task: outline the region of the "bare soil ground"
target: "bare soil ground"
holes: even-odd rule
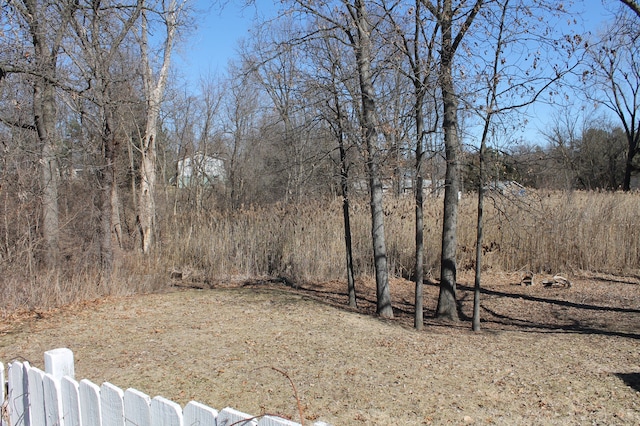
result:
[[[161,395],[183,404],[193,399],[219,409],[229,406],[251,414],[274,413],[300,422],[297,403],[285,372],[296,387],[306,424],[318,419],[336,425],[504,424],[513,425],[550,424],[640,424],[640,279],[590,275],[572,277],[573,287],[520,286],[517,274],[489,274],[484,279],[482,333],[470,332],[473,276],[460,276],[461,323],[447,324],[432,319],[437,300],[438,287],[432,283],[425,288],[426,326],[420,333],[412,329],[413,283],[393,279],[391,287],[396,319],[384,320],[374,317],[375,289],[369,279],[358,282],[359,310],[346,309],[345,283],[311,283],[295,288],[283,281],[263,280],[224,282],[206,285],[207,289],[179,288],[165,293],[106,299],[62,308],[54,311],[25,313],[2,319],[0,326],[0,360],[6,363],[17,358],[43,368],[43,351],[66,346],[76,353],[76,378],[87,378],[99,384],[106,380],[123,388],[133,387],[152,395]],[[200,283],[180,283],[189,286],[206,287]]]

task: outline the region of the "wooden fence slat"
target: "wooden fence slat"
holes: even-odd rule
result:
[[[150,408],[151,398],[146,394],[135,389],[130,388],[125,391],[124,396],[124,406],[125,424],[128,426],[152,426]]]
[[[242,422],[244,420],[252,418],[253,416],[239,411],[229,407],[227,407],[220,411],[217,420],[217,426],[228,426],[235,423],[239,426],[257,426],[257,420],[249,420]]]
[[[100,388],[100,394],[102,426],[124,426],[124,405],[123,400],[124,392],[116,386],[108,382],[104,382]]]
[[[182,408],[179,404],[160,396],[156,396],[151,401],[151,423],[154,426],[183,426]]]
[[[53,377],[52,375],[45,373],[43,379],[43,394],[46,426],[66,426],[63,419],[62,412],[61,391],[60,386],[60,382]]]
[[[9,379],[7,400],[9,413],[9,423],[13,426],[25,426],[30,425],[30,415],[28,393],[28,379],[27,374],[28,362],[22,363],[16,361],[9,364],[9,368],[8,379]]]
[[[28,395],[30,410],[30,423],[24,423],[29,426],[31,425],[35,426],[37,425],[42,426],[46,425],[45,406],[43,382],[45,372],[39,369],[34,367],[27,368],[28,391]]]
[[[300,426],[300,424],[289,420],[278,417],[272,416],[262,416],[258,423],[258,426]]]
[[[45,352],[44,356],[45,372],[52,375],[59,382],[65,375],[75,379],[74,364],[74,359],[73,352],[67,348],[59,348],[51,350]]]
[[[194,401],[190,401],[185,407],[183,411],[183,420],[185,426],[217,426],[216,419],[218,415],[218,411],[201,403]]]
[[[189,402],[183,410],[179,404],[160,396],[151,399],[147,394],[131,388],[124,392],[118,387],[107,382],[103,383],[100,387],[86,379],[76,382],[74,378],[73,354],[69,349],[62,348],[45,352],[45,366],[46,372],[30,366],[28,362],[11,362],[5,371],[4,364],[0,363],[0,401],[6,399],[9,418],[0,418],[0,426],[228,426],[232,424],[247,426],[301,426],[296,422],[273,416],[264,416],[257,420],[250,415],[228,407],[219,412],[209,406],[193,401]],[[316,422],[313,426],[330,426],[322,422]],[[7,393],[4,389],[5,377],[8,382]]]
[[[100,399],[100,389],[97,385],[86,379],[84,379],[79,382],[80,409],[81,421],[82,426],[102,426],[102,419]]]
[[[80,426],[81,424],[79,390],[79,385],[74,379],[68,376],[64,376],[61,380],[60,384],[61,390],[62,414],[65,426]]]

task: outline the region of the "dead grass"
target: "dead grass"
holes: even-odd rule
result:
[[[96,242],[90,218],[77,214],[62,229],[62,265],[59,271],[46,270],[35,261],[41,242],[33,241],[29,224],[18,221],[15,229],[11,227],[11,217],[0,221],[6,232],[0,250],[0,313],[5,316],[17,309],[41,309],[109,295],[123,295],[156,291],[170,284],[170,271],[190,271],[202,282],[235,277],[249,278],[259,276],[282,277],[297,283],[338,280],[343,279],[345,259],[340,198],[290,205],[254,206],[232,211],[205,210],[185,211],[162,210],[159,216],[158,244],[152,256],[145,257],[133,250],[133,242],[116,254],[116,270],[110,286],[100,285]],[[523,196],[502,196],[494,194],[487,203],[483,267],[485,271],[502,272],[530,270],[548,273],[576,273],[591,271],[621,275],[637,274],[640,269],[640,230],[638,216],[640,209],[640,193],[551,192],[529,191]],[[397,198],[389,197],[385,203],[385,220],[388,260],[391,276],[408,278],[414,274],[414,206],[410,197]],[[371,248],[369,207],[367,201],[353,199],[351,214],[355,271],[358,276],[371,276],[374,272]],[[442,212],[442,198],[428,198],[425,202],[425,265],[428,277],[438,277]],[[476,199],[470,194],[463,198],[460,205],[458,266],[460,270],[473,269],[475,260]],[[166,199],[164,209],[174,205]]]
[[[182,403],[194,399],[220,409],[228,405],[249,413],[275,412],[298,421],[296,402],[289,381],[270,367],[285,371],[297,386],[306,420],[321,419],[335,425],[507,424],[512,425],[547,424],[569,425],[590,424],[640,424],[640,280],[604,275],[572,276],[572,288],[520,287],[518,274],[491,274],[484,277],[483,333],[472,334],[468,320],[457,324],[443,324],[431,319],[437,298],[437,286],[426,285],[425,299],[427,326],[422,333],[411,329],[413,285],[405,280],[394,279],[391,286],[396,320],[386,321],[371,316],[375,292],[371,280],[359,279],[359,311],[347,310],[344,282],[308,283],[297,289],[269,280],[223,280],[206,284],[207,290],[186,289],[157,294],[112,298],[70,306],[56,310],[10,316],[0,324],[0,359],[6,362],[20,357],[42,368],[43,351],[64,345],[75,351],[77,377],[111,382],[124,388],[135,387],[153,396],[159,394]],[[462,315],[471,315],[470,276],[462,274],[460,292]]]
[[[523,196],[505,196],[494,194],[487,203],[485,233],[484,268],[496,271],[512,271],[529,270],[546,273],[592,271],[619,274],[633,274],[640,270],[640,227],[636,226],[640,209],[640,193],[548,192],[529,191]],[[225,214],[189,215],[168,222],[161,254],[164,262],[179,268],[186,266],[204,271],[207,276],[282,276],[297,282],[342,279],[344,275],[344,246],[340,199],[293,206],[254,207]],[[414,207],[411,197],[386,199],[385,224],[388,258],[392,276],[412,276],[414,261]],[[365,200],[352,200],[352,226],[354,261],[357,274],[372,275],[374,270],[371,253],[369,206]],[[470,194],[462,199],[460,207],[458,264],[461,269],[473,269],[475,260],[476,199]],[[433,276],[438,276],[442,214],[442,198],[428,198],[425,202],[425,266]]]

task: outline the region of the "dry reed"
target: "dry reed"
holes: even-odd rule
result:
[[[345,250],[341,198],[290,205],[253,206],[232,211],[175,209],[172,200],[159,216],[160,227],[156,249],[150,257],[130,250],[118,252],[112,285],[105,289],[96,270],[95,254],[88,238],[73,251],[71,241],[65,250],[66,266],[62,271],[50,271],[34,268],[28,255],[5,260],[0,291],[0,313],[24,309],[40,309],[104,296],[151,292],[171,285],[171,270],[192,271],[199,280],[212,282],[259,277],[282,277],[294,283],[345,279]],[[524,195],[505,195],[490,193],[486,203],[483,269],[508,272],[522,270],[538,272],[570,274],[585,271],[618,274],[638,274],[640,270],[640,193],[572,192],[543,192],[529,191]],[[388,261],[391,275],[410,278],[414,273],[414,205],[411,197],[387,197],[385,204],[385,222]],[[374,272],[370,231],[370,210],[366,200],[351,200],[351,217],[355,273],[360,276],[372,276]],[[425,228],[425,264],[428,275],[438,278],[442,219],[442,198],[427,198],[424,205]],[[469,269],[475,267],[476,197],[468,193],[461,199],[458,226],[459,238],[458,269]],[[25,244],[12,248],[28,252],[39,243],[23,238]]]
[[[620,274],[636,273],[640,268],[638,217],[640,210],[640,193],[550,192],[529,192],[524,195],[489,194],[485,216],[484,268],[500,271],[532,270],[538,272],[557,272],[572,273],[582,270]],[[212,279],[223,279],[233,276],[281,276],[294,281],[333,280],[345,277],[345,253],[340,199],[321,202],[242,209],[226,214],[184,215],[167,222],[164,234],[172,237],[162,246],[162,256],[171,266],[201,269]],[[414,204],[410,197],[389,198],[385,202],[385,225],[389,266],[393,275],[408,277],[412,275],[414,262]],[[351,214],[354,260],[357,275],[372,275],[374,271],[371,246],[369,208],[365,200],[352,201]],[[460,202],[458,268],[465,269],[475,267],[476,197],[469,193]],[[425,265],[431,274],[438,274],[442,220],[442,198],[429,198],[425,203]]]

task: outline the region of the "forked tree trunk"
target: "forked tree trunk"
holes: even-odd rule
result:
[[[458,103],[453,76],[453,64],[455,53],[467,31],[483,5],[483,0],[477,0],[464,21],[454,39],[452,29],[454,22],[454,9],[451,0],[443,0],[437,7],[431,4],[425,4],[436,17],[441,28],[440,88],[442,93],[443,105],[443,124],[446,164],[444,205],[441,258],[441,278],[439,298],[436,313],[437,317],[455,321],[459,319],[457,307],[456,290],[456,277],[457,267],[456,263],[457,241],[458,199],[460,189],[460,141],[457,128],[458,122],[457,110]]]
[[[142,11],[142,27],[141,48],[143,63],[143,73],[145,93],[147,100],[147,112],[145,132],[143,137],[141,151],[140,187],[138,213],[141,241],[141,249],[143,253],[149,253],[153,242],[153,237],[155,230],[156,206],[157,158],[157,123],[162,99],[168,75],[171,57],[177,24],[177,18],[180,11],[177,5],[177,0],[171,0],[167,10],[163,11],[166,28],[166,37],[163,48],[163,61],[159,72],[157,81],[153,82],[153,74],[148,54],[148,30],[146,12]]]

